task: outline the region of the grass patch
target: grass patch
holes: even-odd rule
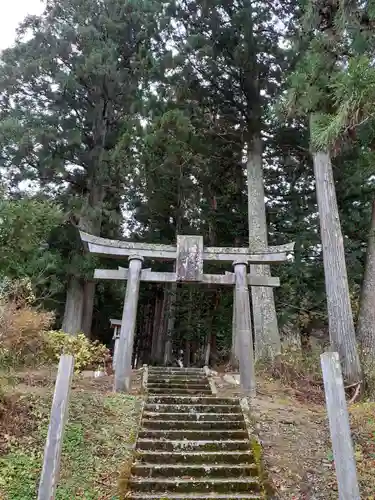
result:
[[[70,500],[74,498],[93,500],[118,499],[118,484],[119,472],[132,458],[134,442],[136,438],[141,406],[139,398],[102,392],[93,389],[89,391],[78,388],[72,392],[69,410],[69,418],[64,437],[60,479],[56,497],[57,500]],[[0,499],[5,500],[28,500],[35,498],[42,464],[45,440],[47,432],[52,394],[50,389],[43,388],[34,393],[24,393],[12,398],[15,407],[27,408],[27,426],[29,430],[22,433],[22,428],[17,430],[10,426],[0,457]]]
[[[370,500],[375,498],[374,494],[375,490],[375,402],[364,402],[350,406],[350,421],[357,466],[357,470],[360,484],[361,496]]]

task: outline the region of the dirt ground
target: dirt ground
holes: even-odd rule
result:
[[[257,397],[253,400],[251,405],[255,428],[263,448],[265,468],[269,475],[270,481],[277,493],[276,498],[287,500],[332,500],[338,498],[332,455],[330,450],[329,431],[323,404],[304,403],[298,400],[298,394],[292,389],[283,387],[278,381],[258,378]],[[215,383],[219,395],[232,396],[239,394],[239,388],[227,382],[221,377],[215,377]]]

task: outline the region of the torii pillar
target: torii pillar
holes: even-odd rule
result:
[[[122,317],[119,342],[116,357],[116,364],[114,388],[116,392],[130,392],[131,386],[132,357],[134,340],[134,333],[135,329],[138,303],[140,282],[143,257],[138,255],[129,255],[129,271]]]

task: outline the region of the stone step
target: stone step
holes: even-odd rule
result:
[[[189,478],[177,477],[173,479],[157,478],[139,478],[131,476],[129,480],[129,487],[132,491],[145,492],[160,492],[164,493],[169,492],[187,493],[191,492],[198,493],[208,493],[212,494],[216,492],[222,493],[231,492],[239,493],[240,492],[254,492],[258,493],[261,490],[258,478],[249,477],[247,478],[225,478],[221,479],[203,478]]]
[[[133,476],[150,477],[161,477],[172,478],[176,476],[180,477],[199,478],[203,477],[214,478],[224,478],[233,477],[238,478],[249,477],[257,477],[259,473],[256,464],[240,464],[236,465],[222,464],[218,465],[192,464],[187,465],[179,464],[164,464],[142,463],[137,463],[132,468],[131,473]]]
[[[138,462],[146,463],[165,464],[202,464],[208,466],[218,464],[234,464],[251,463],[253,460],[253,454],[251,450],[247,448],[246,450],[240,451],[235,450],[233,451],[193,451],[185,450],[181,451],[177,450],[173,452],[167,451],[139,450],[137,450],[137,458]]]
[[[176,493],[165,493],[161,498],[160,494],[152,494],[138,493],[134,492],[125,498],[132,500],[198,500],[211,500],[215,499],[224,500],[260,500],[264,499],[264,494],[244,493],[239,494],[231,493],[223,494],[215,493],[213,497],[211,494],[189,493],[180,494]]]
[[[243,429],[235,430],[222,430],[224,429],[216,430],[188,430],[184,429],[180,430],[170,430],[141,430],[138,435],[140,439],[172,440],[202,441],[216,441],[221,440],[244,439],[248,438],[248,431]]]
[[[210,440],[202,441],[204,440],[190,441],[185,440],[147,439],[139,438],[137,442],[137,449],[142,450],[152,450],[175,451],[199,451],[197,450],[206,451],[236,451],[249,450],[249,443],[248,439],[228,440],[225,441],[221,440],[213,441],[215,440]]]
[[[186,396],[193,395],[193,396],[202,394],[211,395],[212,393],[211,389],[209,387],[204,389],[188,388],[181,388],[177,389],[173,388],[173,389],[164,388],[150,387],[148,384],[148,393],[152,395],[153,394],[167,395],[168,393],[173,392],[173,394]]]
[[[204,421],[200,420],[155,420],[143,419],[142,424],[143,430],[150,429],[154,429],[158,430],[165,429],[187,429],[206,430],[242,429],[246,429],[246,427],[244,419],[240,420],[224,421],[226,420],[208,420]]]
[[[202,413],[178,412],[180,413],[172,412],[171,413],[165,412],[162,413],[157,411],[154,412],[145,410],[143,413],[143,418],[149,421],[153,420],[164,421],[190,421],[194,422],[213,421],[221,422],[224,421],[232,421],[243,420],[243,416],[240,412],[234,413],[217,413],[213,412],[207,413],[200,412]]]
[[[210,389],[210,386],[208,382],[196,383],[195,382],[189,383],[182,382],[184,383],[182,383],[178,381],[169,383],[167,382],[150,382],[149,380],[148,385],[148,389],[153,388],[157,388],[161,389],[164,388],[168,389],[172,394],[174,390],[179,389]]]
[[[241,411],[240,405],[238,399],[234,398],[222,398],[210,395],[211,396],[185,396],[171,395],[167,394],[162,396],[154,395],[149,395],[147,400],[147,404],[152,404],[179,405],[224,405],[231,406],[236,405]]]
[[[185,375],[173,375],[169,376],[163,375],[148,375],[148,382],[157,383],[167,383],[165,384],[174,383],[197,383],[197,384],[201,383],[206,384],[207,382],[207,377],[199,375],[186,377]]]
[[[239,405],[219,405],[221,404],[212,405],[174,404],[146,403],[144,408],[146,412],[169,413],[235,413],[240,414],[242,413],[241,409]]]
[[[148,373],[151,374],[180,374],[189,375],[200,374],[205,375],[204,369],[200,368],[189,368],[167,367],[148,367]]]

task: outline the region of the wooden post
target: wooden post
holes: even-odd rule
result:
[[[130,392],[131,386],[132,360],[135,327],[136,323],[137,310],[141,272],[142,267],[143,257],[136,255],[129,255],[129,272],[124,304],[116,364],[115,379],[115,386],[114,388],[116,392]]]
[[[235,291],[236,297],[235,301],[236,335],[237,335],[241,386],[247,396],[255,396],[256,389],[253,350],[253,345],[249,296],[247,281],[246,262],[239,260],[234,262],[235,284]]]
[[[74,368],[74,356],[63,354],[60,358],[51,411],[50,420],[44,453],[43,468],[39,485],[38,500],[54,500],[59,474],[61,453],[65,423],[67,419],[70,391]]]
[[[321,363],[323,374],[327,410],[329,422],[334,459],[338,486],[339,500],[360,500],[360,496],[353,448],[350,429],[348,412],[346,403],[344,386],[338,352],[327,352],[321,355]]]

